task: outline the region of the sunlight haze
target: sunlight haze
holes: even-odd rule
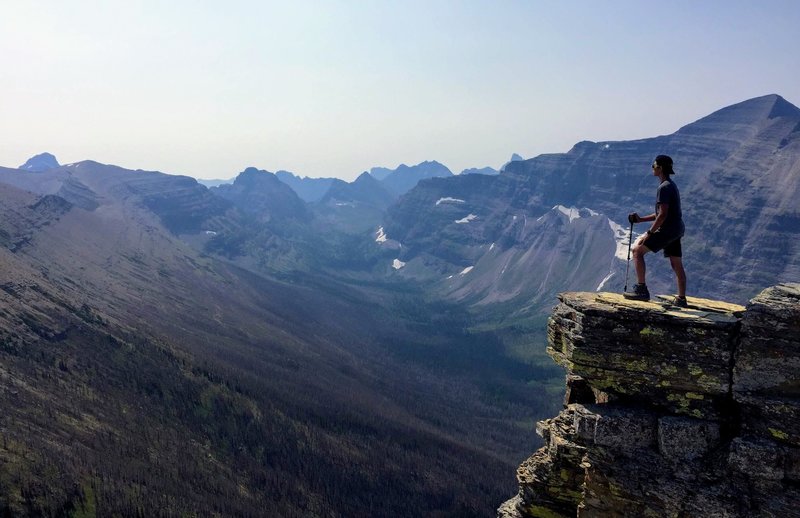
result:
[[[796,51],[800,1],[645,2],[535,1],[280,2],[234,1],[227,2],[147,1],[5,2],[0,20],[0,98],[0,166],[16,168],[36,153],[52,152],[62,164],[89,159],[122,166],[206,178],[231,178],[248,166],[275,171],[282,169],[303,176],[353,179],[364,170],[437,160],[455,172],[474,167],[501,167],[515,152],[528,159],[541,153],[564,152],[581,140],[629,140],[667,134],[724,106],[774,92],[795,104],[800,103],[800,57]]]

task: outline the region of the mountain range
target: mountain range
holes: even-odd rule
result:
[[[386,190],[396,196],[403,194],[415,186],[419,181],[427,178],[452,176],[452,172],[445,166],[435,161],[430,161],[411,166],[402,164],[395,169],[380,167],[374,167],[367,173],[383,185]],[[318,202],[326,196],[333,185],[338,185],[337,189],[341,189],[341,185],[348,183],[334,178],[323,178],[301,177],[290,172],[281,170],[274,173],[280,181],[291,187],[300,198],[307,202],[313,203]],[[46,161],[40,157],[46,155],[55,159],[52,154],[46,153],[32,158],[20,169],[29,169],[37,166],[41,170],[57,167],[57,162]],[[499,171],[491,167],[465,169],[459,174],[474,174],[497,175]],[[223,180],[219,179],[213,180],[197,179],[198,183],[210,188],[233,183],[235,179]],[[514,154],[511,161],[523,159],[518,155]]]
[[[680,189],[687,232],[683,241],[690,293],[744,303],[766,286],[800,277],[800,203],[800,110],[776,94],[729,106],[684,127],[673,134],[634,141],[579,142],[568,153],[543,155],[529,160],[509,162],[499,176],[461,176],[424,182],[390,208],[382,226],[387,237],[403,245],[397,258],[407,265],[399,273],[429,283],[434,291],[490,312],[500,302],[509,305],[503,314],[536,311],[551,303],[556,292],[572,289],[621,291],[625,282],[629,212],[652,213],[657,182],[649,167],[656,154],[668,154],[675,160],[675,181]],[[675,292],[673,277],[666,261],[648,256],[648,281],[661,293]],[[639,224],[633,230],[634,239],[648,227]]]
[[[414,187],[421,180],[434,177],[452,176],[452,172],[446,166],[434,161],[429,162],[423,162],[414,166],[409,166],[402,164],[394,170],[381,167],[372,168],[369,173],[365,172],[356,181],[363,178],[364,174],[368,174],[378,182],[387,191],[395,197],[403,194]],[[321,178],[301,177],[286,171],[277,171],[276,175],[278,179],[292,188],[300,198],[307,202],[318,202],[328,195],[333,185],[338,190],[342,190],[343,181],[333,178]],[[382,198],[385,194],[378,194]]]
[[[457,306],[426,301],[418,289],[405,285],[344,283],[310,269],[298,274],[298,263],[317,249],[320,264],[334,265],[323,244],[295,242],[316,233],[312,212],[273,174],[248,168],[231,185],[209,190],[190,179],[84,161],[38,172],[0,168],[0,409],[0,515],[98,515],[350,516],[419,514],[486,515],[512,486],[505,476],[533,439],[528,420],[539,399],[524,387],[548,385],[554,373],[505,356],[500,338],[487,331],[467,331],[469,317]]]
[[[371,170],[350,183],[247,168],[230,183],[207,188],[191,178],[84,161],[60,166],[55,158],[33,158],[20,168],[0,168],[0,408],[0,515],[93,515],[376,516],[487,516],[514,490],[511,474],[537,443],[531,423],[557,411],[564,376],[545,356],[544,323],[558,291],[621,291],[625,280],[629,212],[651,213],[657,184],[649,167],[655,155],[673,156],[687,230],[683,247],[690,295],[744,302],[768,285],[800,280],[800,109],[775,94],[726,107],[667,135],[633,141],[578,142],[568,153],[513,159],[497,174],[453,174],[438,162]],[[673,291],[672,273],[663,257],[647,257],[651,292]]]

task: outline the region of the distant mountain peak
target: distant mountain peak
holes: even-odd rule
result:
[[[273,219],[292,219],[303,220],[309,218],[310,216],[303,201],[290,186],[279,180],[275,174],[265,170],[260,170],[254,167],[248,167],[237,176],[233,183],[216,187],[214,192],[221,197],[231,202],[246,213],[253,214],[265,221]]]
[[[504,171],[509,164],[516,162],[520,162],[525,160],[523,157],[516,153],[512,153],[512,155],[509,161],[504,164],[500,169],[500,172]]]
[[[771,94],[754,98],[733,105],[720,111],[721,112],[728,110],[732,112],[737,111],[742,111],[748,109],[766,113],[766,118],[772,118],[785,116],[792,117],[800,116],[800,108],[789,102],[781,96],[777,94]]]
[[[250,175],[258,173],[268,173],[266,172],[268,171],[256,169],[258,168],[252,166],[245,168],[243,172],[241,173]]]
[[[373,167],[369,172],[372,176],[378,180],[383,180],[395,170],[383,167]]]
[[[424,161],[417,165],[433,165],[445,167],[444,165],[439,162],[435,160],[428,160]]]
[[[365,171],[357,177],[355,181],[352,183],[370,183],[370,184],[374,183],[378,184],[378,180],[373,177],[370,173]]]
[[[301,199],[307,202],[316,202],[323,198],[323,197],[333,183],[334,178],[313,178],[305,176],[301,178],[300,176],[288,171],[280,170],[275,173],[276,177],[281,181],[293,189]]]
[[[770,118],[785,116],[791,117],[800,115],[800,108],[789,102],[779,95],[773,94],[775,98],[772,111],[770,112],[769,117]]]
[[[401,164],[393,170],[387,168],[379,167],[372,168],[369,172],[370,176],[382,183],[384,187],[397,196],[401,195],[415,187],[420,180],[438,177],[448,177],[454,174],[445,166],[436,160],[428,160],[412,166]]]
[[[382,213],[397,197],[386,189],[381,182],[365,171],[351,184],[340,180],[334,180],[330,188],[320,202],[325,205],[336,208],[347,207],[352,210],[376,210]]]
[[[678,131],[683,133],[701,131],[710,125],[726,124],[745,125],[753,125],[769,119],[780,117],[800,118],[800,109],[777,94],[771,94],[754,98],[731,105],[716,111],[711,114],[683,127]]]
[[[36,172],[46,171],[47,170],[56,168],[60,166],[55,156],[46,152],[34,156],[29,159],[22,165],[18,169]]]

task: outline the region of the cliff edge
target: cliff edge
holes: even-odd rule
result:
[[[722,302],[689,297],[689,309],[668,308],[654,302],[635,302],[611,293],[563,293],[548,323],[548,354],[567,370],[565,408],[557,417],[537,423],[537,431],[546,443],[516,470],[520,493],[497,509],[499,518],[539,517],[744,516],[800,516],[800,378],[800,284],[783,284],[764,290],[745,307]]]

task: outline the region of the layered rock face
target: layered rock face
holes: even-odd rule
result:
[[[598,290],[607,281],[622,288],[626,257],[624,251],[615,258],[614,241],[609,225],[590,234],[560,230],[541,221],[556,206],[594,211],[628,234],[628,212],[652,213],[658,181],[650,168],[654,156],[662,153],[673,156],[687,234],[683,243],[684,257],[706,257],[712,259],[692,264],[692,287],[712,297],[744,304],[762,288],[786,280],[800,280],[800,114],[800,109],[775,94],[729,106],[686,126],[673,134],[631,141],[578,142],[568,153],[547,154],[507,164],[499,176],[465,175],[422,182],[390,208],[382,225],[387,235],[404,246],[398,258],[409,265],[400,274],[422,278],[435,292],[472,305],[495,304],[499,299],[510,301],[509,307],[520,308],[521,315],[547,313],[555,291]],[[581,273],[592,280],[566,287],[562,284],[573,279],[546,271],[540,282],[527,282],[538,277],[530,272],[543,262],[525,260],[534,254],[547,255],[544,262],[560,265],[562,256],[582,265]],[[675,286],[672,271],[668,268],[652,268],[647,277],[652,289],[663,291]],[[604,239],[610,246],[584,248],[585,238]],[[458,204],[436,203],[449,197],[461,200]],[[469,266],[475,266],[468,275],[457,275]],[[457,222],[471,214],[475,216],[466,224]],[[647,228],[638,224],[633,232],[643,232]]]
[[[688,309],[668,308],[654,302],[632,302],[612,293],[563,293],[548,323],[548,352],[555,361],[568,369],[565,408],[557,417],[538,423],[537,430],[547,444],[518,467],[519,495],[500,506],[498,517],[716,516],[721,517],[800,516],[800,284],[782,284],[763,291],[745,307],[692,297]]]

